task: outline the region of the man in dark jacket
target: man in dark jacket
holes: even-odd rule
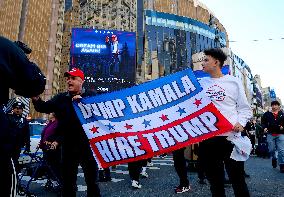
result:
[[[49,113],[54,112],[58,120],[57,132],[58,138],[51,144],[51,148],[55,148],[60,144],[62,147],[62,161],[63,165],[62,170],[63,192],[63,196],[68,197],[75,197],[77,189],[76,184],[78,165],[81,164],[84,174],[87,187],[87,196],[89,197],[100,196],[100,191],[96,181],[98,168],[89,144],[89,141],[75,112],[72,101],[79,99],[85,96],[83,92],[82,87],[84,80],[84,74],[80,69],[74,68],[70,71],[65,73],[65,77],[67,78],[67,82],[68,92],[57,94],[51,100],[43,101],[38,97],[32,98],[35,109],[40,112],[45,113]]]
[[[11,128],[14,144],[14,146],[12,152],[12,157],[16,170],[17,173],[19,173],[20,167],[19,169],[19,164],[18,160],[20,156],[21,150],[21,148],[25,147],[25,152],[30,152],[30,131],[28,122],[25,117],[24,118],[22,114],[25,106],[23,103],[19,102],[15,102],[12,106],[13,110],[11,114],[8,114],[9,126],[10,130]]]
[[[44,91],[45,85],[45,78],[42,74],[38,67],[33,63],[29,61],[24,52],[25,51],[32,51],[25,45],[21,44],[19,45],[5,38],[0,36],[0,105],[0,172],[0,186],[1,196],[6,197],[15,196],[15,184],[16,179],[13,166],[13,163],[11,159],[13,146],[13,138],[11,130],[9,127],[8,122],[7,116],[4,112],[3,105],[5,105],[9,98],[9,88],[14,89],[16,94],[26,97],[30,97],[35,96],[40,94]]]
[[[251,142],[252,146],[252,150],[251,154],[255,154],[255,150],[256,134],[255,121],[256,120],[252,119],[251,120],[247,122],[246,126],[244,128],[246,134],[249,138]]]
[[[282,111],[280,109],[280,103],[277,101],[273,101],[272,100],[271,105],[272,110],[264,113],[262,119],[262,126],[264,130],[265,133],[267,133],[267,140],[268,144],[269,152],[272,158],[272,164],[273,168],[277,168],[277,158],[275,152],[277,149],[278,153],[278,161],[280,168],[280,172],[284,173],[284,115]]]

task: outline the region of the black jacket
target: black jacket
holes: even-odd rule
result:
[[[277,116],[275,120],[275,118],[272,112],[271,112],[268,111],[263,114],[262,121],[261,119],[263,129],[267,128],[268,129],[268,133],[277,134],[284,134],[284,130],[280,130],[280,126],[284,127],[284,115],[282,111],[279,111]]]
[[[57,140],[61,145],[68,147],[66,150],[76,149],[77,150],[81,148],[89,148],[89,144],[88,139],[77,116],[74,108],[72,102],[72,96],[67,92],[63,93],[59,93],[51,99],[47,101],[43,101],[40,99],[36,101],[33,101],[34,106],[37,111],[43,113],[49,113],[54,112],[58,120],[58,125],[56,130]],[[82,97],[85,95],[83,93]]]
[[[248,137],[252,137],[250,136],[255,135],[255,125],[252,123],[254,122],[248,121],[245,127],[244,128],[245,132]]]
[[[45,78],[44,76],[36,65],[30,62],[22,50],[13,42],[5,38],[0,36],[0,100],[0,155],[10,156],[13,144],[13,136],[11,135],[11,131],[8,125],[8,121],[7,116],[4,112],[3,105],[6,104],[9,98],[9,88],[15,90],[16,94],[27,97],[37,96],[43,92],[45,87]]]
[[[11,130],[11,134],[12,136],[15,149],[19,149],[23,147],[26,147],[26,150],[29,151],[30,149],[30,131],[28,121],[23,117],[19,115],[13,114],[8,114],[9,127]]]

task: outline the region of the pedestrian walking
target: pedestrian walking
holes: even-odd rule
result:
[[[258,145],[260,143],[263,142],[264,133],[261,123],[261,118],[257,118],[256,120],[255,127],[257,142]]]
[[[267,133],[267,138],[268,146],[270,157],[272,157],[272,164],[273,168],[277,168],[277,159],[280,168],[280,172],[284,174],[284,114],[280,109],[280,103],[277,101],[273,101],[272,100],[271,105],[272,110],[264,113],[262,119],[262,126],[264,130],[265,133]],[[276,151],[278,152],[278,156],[277,157]]]
[[[256,121],[253,119],[252,119],[248,122],[247,123],[244,129],[246,130],[244,131],[248,134],[247,135],[251,141],[252,146],[252,150],[251,154],[255,155],[253,154],[255,154],[255,150],[256,136],[256,126],[255,128]]]
[[[245,162],[232,159],[230,157],[233,150],[234,146],[231,142],[227,140],[227,137],[234,132],[242,132],[247,122],[252,116],[252,112],[246,98],[244,89],[241,82],[236,77],[229,75],[223,75],[221,69],[227,57],[221,49],[209,49],[204,51],[205,58],[202,64],[204,71],[210,75],[210,77],[201,78],[200,83],[206,93],[217,108],[233,125],[232,131],[210,138],[200,143],[199,152],[200,160],[205,171],[208,180],[210,184],[210,189],[213,197],[225,197],[224,180],[224,164],[233,187],[234,193],[236,197],[246,197],[250,196],[245,179],[243,166]]]

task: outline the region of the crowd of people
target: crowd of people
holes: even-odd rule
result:
[[[52,167],[60,181],[61,188],[60,195],[66,197],[75,197],[77,190],[76,179],[77,181],[78,166],[81,165],[87,186],[87,197],[101,196],[97,178],[101,181],[111,181],[110,168],[99,169],[90,147],[89,142],[73,107],[73,103],[89,94],[83,88],[84,74],[80,69],[74,68],[65,73],[67,88],[66,92],[57,94],[48,101],[42,100],[39,95],[44,91],[45,78],[35,65],[29,61],[24,52],[28,46],[21,46],[0,36],[0,89],[7,94],[0,94],[0,105],[7,103],[9,87],[14,89],[17,94],[31,98],[36,111],[43,113],[50,114],[49,121],[43,131],[39,146],[43,151],[43,157]],[[272,111],[264,114],[261,121],[252,119],[252,111],[245,96],[245,92],[241,83],[236,77],[222,74],[221,69],[227,57],[221,49],[209,49],[204,51],[205,57],[202,65],[204,71],[211,75],[199,81],[205,92],[218,109],[233,125],[232,131],[210,138],[199,143],[198,154],[199,172],[202,184],[206,177],[213,197],[220,197],[225,196],[225,171],[233,188],[235,196],[240,197],[250,196],[245,177],[244,160],[231,159],[231,154],[234,149],[234,144],[228,140],[230,135],[246,135],[251,139],[252,147],[252,154],[256,154],[258,150],[255,146],[256,142],[264,141],[265,134],[273,167],[280,166],[280,171],[284,173],[284,115],[280,108],[280,103],[276,101],[271,102]],[[28,124],[21,114],[24,107],[22,103],[18,102],[13,105],[12,114],[5,114],[1,106],[0,111],[0,152],[2,156],[0,162],[1,179],[6,183],[0,186],[3,196],[15,196],[15,179],[14,164],[19,173],[18,160],[21,148],[25,146],[26,152],[30,151]],[[179,184],[174,189],[175,193],[183,193],[192,190],[187,175],[187,164],[184,155],[185,148],[173,151],[174,166],[179,179]],[[151,160],[141,160],[128,163],[128,168],[132,187],[138,189],[142,187],[139,181],[140,175],[147,178],[146,165],[151,165]],[[218,94],[213,94],[212,91],[218,91]]]

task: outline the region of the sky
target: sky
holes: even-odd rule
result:
[[[280,98],[284,104],[284,24],[284,0],[269,0],[271,1],[263,0],[198,0],[205,4],[214,14],[225,28],[227,32],[230,41],[237,41],[235,42],[230,42],[229,46],[235,54],[242,58],[251,69],[253,75],[258,74],[261,76],[262,87],[266,87],[269,86],[275,90],[276,96]],[[252,41],[254,40],[260,40],[258,41]]]

